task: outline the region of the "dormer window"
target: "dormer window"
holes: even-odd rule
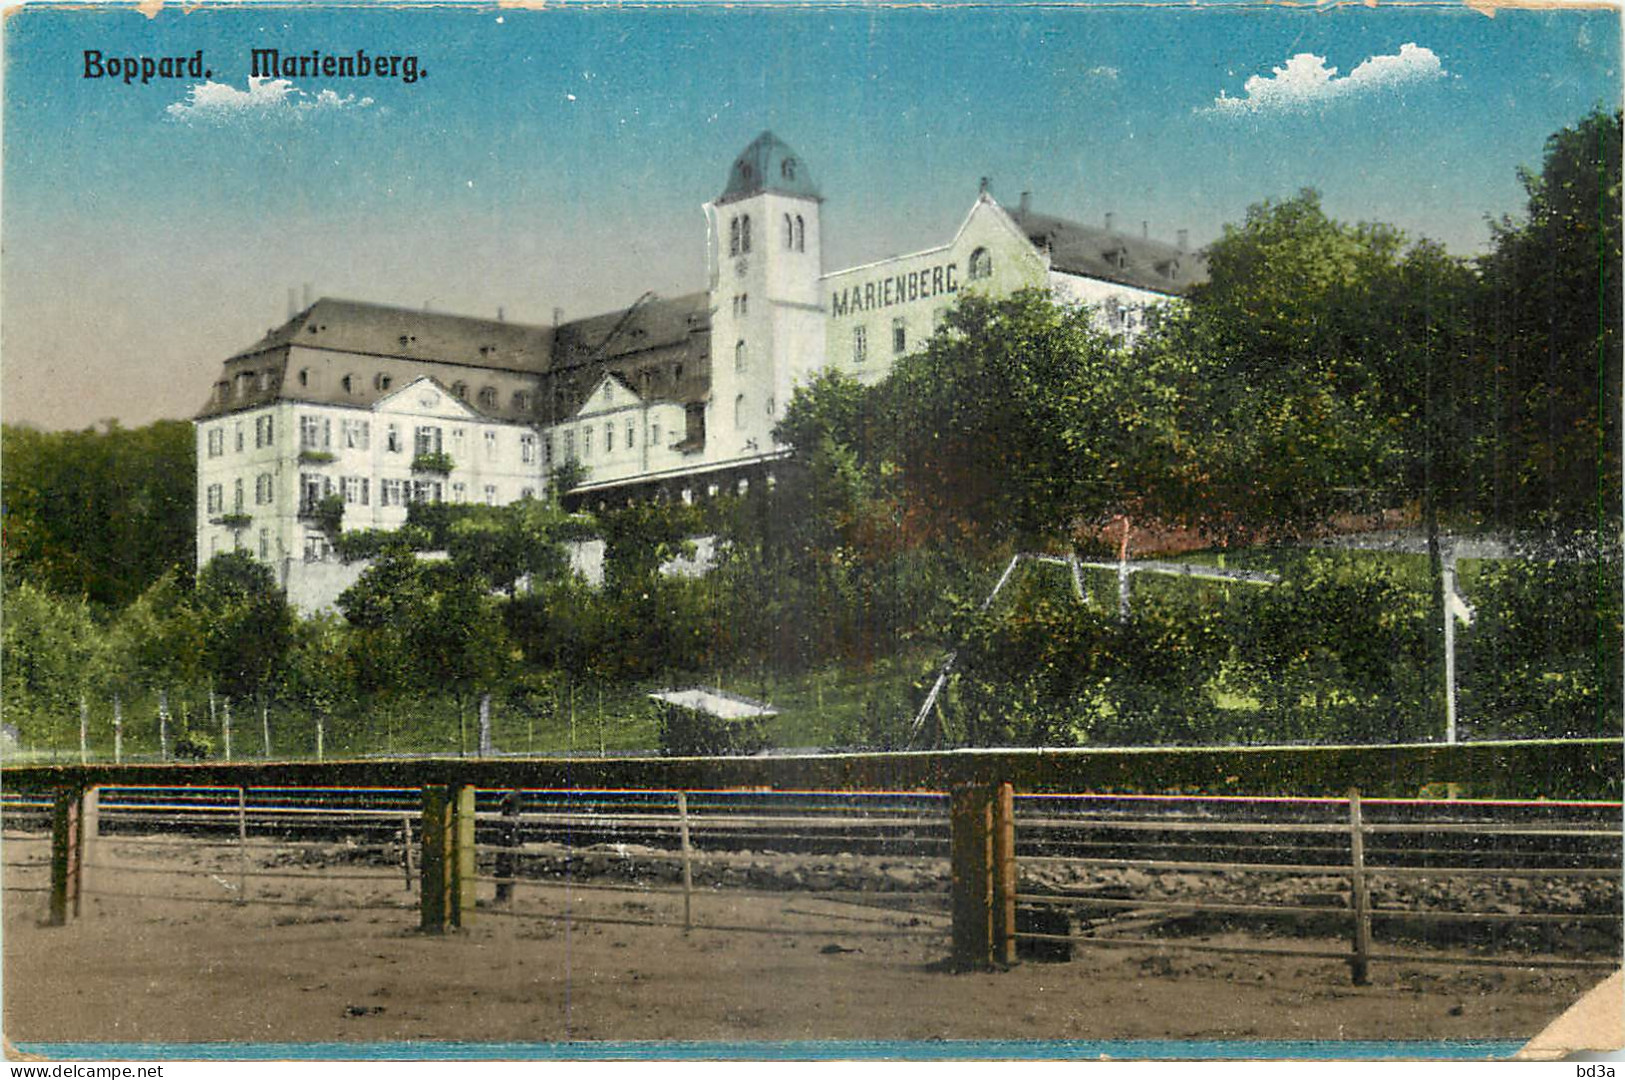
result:
[[[342,377],[341,382],[342,388],[346,394],[353,393],[354,389],[353,382],[353,375],[347,374]]]
[[[525,391],[516,391],[512,397],[512,406],[515,411],[523,413],[529,411],[531,407],[531,395]]]
[[[480,408],[488,410],[494,410],[497,406],[498,397],[496,388],[488,386],[481,389],[479,393],[478,401]]]
[[[1113,267],[1119,269],[1125,269],[1127,261],[1127,253],[1126,248],[1119,246],[1108,250],[1104,254],[1106,261]]]
[[[454,396],[461,400],[467,401],[468,385],[464,382],[459,381],[452,384],[451,391]]]
[[[308,387],[310,384],[310,379],[311,373],[309,368],[299,370],[297,377],[297,381],[300,387]]]
[[[392,376],[381,372],[375,375],[374,384],[376,390],[380,392],[384,392],[389,390],[392,384]]]
[[[991,277],[992,273],[992,261],[990,252],[985,248],[978,248],[971,254],[969,262],[968,279],[973,281]]]
[[[216,384],[216,395],[218,402],[225,403],[230,399],[231,387],[229,381],[223,380]]]
[[[789,181],[794,181],[796,176],[796,162],[794,158],[786,157],[781,164],[781,175],[784,180]]]

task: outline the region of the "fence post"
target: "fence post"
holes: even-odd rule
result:
[[[169,754],[167,731],[168,715],[167,689],[159,689],[158,694],[158,729],[160,756],[160,760],[168,760]]]
[[[463,926],[472,919],[476,904],[476,789],[473,785],[461,784],[452,786],[452,892],[452,923],[456,926]]]
[[[950,805],[952,892],[952,964],[957,971],[984,970],[991,966],[993,957],[993,789],[986,785],[966,785],[953,788]]]
[[[414,874],[413,843],[414,845],[410,815],[403,812],[402,817],[403,839],[403,868],[405,880],[405,890],[411,892]]]
[[[1358,788],[1350,788],[1348,795],[1351,837],[1353,932],[1352,980],[1355,985],[1368,984],[1370,942],[1370,919],[1368,887],[1364,862],[1363,829],[1360,796]]]
[[[116,764],[122,762],[123,737],[123,730],[121,700],[119,695],[115,693],[112,699],[114,739],[114,760]]]
[[[676,794],[679,817],[684,909],[684,932],[692,930],[691,904],[692,898],[692,852],[690,837],[686,792],[680,791]]]
[[[53,800],[50,898],[47,924],[51,926],[65,926],[70,917],[77,917],[80,912],[80,895],[82,890],[84,790],[79,788],[60,788],[55,791]]]
[[[499,843],[505,847],[516,848],[522,844],[522,791],[513,790],[504,793],[501,804],[502,825]],[[502,852],[496,856],[494,875],[497,879],[495,898],[496,903],[511,903],[514,895],[514,879],[518,874],[519,859],[513,854]]]
[[[421,826],[422,849],[420,899],[421,929],[429,933],[443,933],[450,924],[449,906],[451,878],[450,867],[451,845],[451,824],[450,787],[436,784],[424,786]]]
[[[996,787],[994,801],[993,856],[994,901],[992,913],[993,945],[992,952],[994,963],[1009,966],[1016,964],[1016,912],[1017,868],[1015,854],[1015,834],[1013,796],[1013,784],[1004,781]]]
[[[238,888],[236,900],[240,904],[246,902],[246,896],[248,864],[246,817],[246,789],[239,787],[237,791],[238,870]]]
[[[228,763],[232,761],[232,727],[231,702],[229,698],[223,698],[221,712],[224,756],[224,760]]]
[[[79,715],[80,719],[79,730],[79,746],[80,764],[88,764],[88,704],[85,696],[81,694],[79,702]]]

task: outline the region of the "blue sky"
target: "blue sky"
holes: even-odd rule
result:
[[[1037,209],[1094,222],[1111,210],[1121,224],[1205,243],[1257,201],[1316,186],[1336,217],[1388,221],[1468,256],[1488,242],[1486,217],[1519,212],[1518,166],[1538,167],[1545,136],[1620,97],[1620,16],[1607,10],[1504,11],[1492,18],[1455,6],[1288,8],[1276,6],[1122,7],[1103,4],[1066,7],[565,9],[286,7],[167,8],[152,20],[130,9],[25,9],[5,22],[2,415],[51,427],[187,416],[202,402],[220,361],[284,317],[288,287],[310,282],[316,293],[537,322],[623,307],[647,289],[669,296],[704,286],[704,201],[720,192],[733,155],[765,127],[795,146],[823,190],[827,270],[943,241],[959,223],[984,175],[1004,202],[1029,189]],[[249,87],[249,50],[417,55],[429,74],[415,83],[311,77]],[[203,52],[212,77],[127,84],[83,78],[83,50],[155,56]]]

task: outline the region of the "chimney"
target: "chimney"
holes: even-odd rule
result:
[[[294,287],[289,287],[287,293],[287,318],[291,320],[297,315],[298,311],[296,304],[296,291]]]
[[[1107,211],[1104,216],[1105,228],[1109,232],[1114,230],[1114,225],[1115,213]]]
[[[505,309],[500,305],[497,309],[496,317],[498,322],[505,322]]]
[[[991,178],[987,176],[980,177],[979,195],[991,195]]]
[[[313,287],[311,283],[305,282],[302,287],[303,308],[308,309],[312,304],[312,295]]]
[[[1149,239],[1149,222],[1144,220],[1142,222],[1142,239]]]
[[[1177,233],[1177,247],[1181,252],[1186,251],[1188,247],[1189,233],[1188,229],[1180,229]]]
[[[1031,191],[1024,191],[1020,193],[1019,202],[1019,213],[1024,216],[1030,213]]]
[[[564,313],[564,308],[556,306],[552,310],[552,324],[555,330],[560,326]]]

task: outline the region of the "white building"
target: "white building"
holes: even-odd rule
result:
[[[1090,304],[1106,330],[1133,335],[1144,323],[1146,310],[1206,279],[1205,260],[1184,247],[1114,231],[1031,212],[1027,197],[1010,213],[983,189],[953,237],[941,246],[861,266],[826,272],[822,261],[821,196],[804,161],[771,133],[763,133],[734,161],[723,193],[707,205],[707,291],[665,300],[648,294],[624,310],[546,328],[322,298],[226,361],[209,401],[198,415],[198,559],[241,548],[272,565],[294,601],[307,608],[325,606],[360,572],[337,562],[312,511],[325,495],[343,497],[345,529],[398,527],[411,501],[507,503],[542,494],[556,466],[578,461],[586,476],[566,497],[593,505],[650,497],[701,498],[766,477],[786,451],[771,434],[796,388],[827,368],[873,383],[925,341],[963,291],[1003,296],[1025,287],[1047,287],[1062,301]]]

